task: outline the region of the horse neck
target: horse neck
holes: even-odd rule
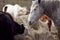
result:
[[[48,15],[51,19],[54,14],[52,13],[54,12],[58,9],[56,8],[60,8],[59,7],[60,2],[58,1],[50,1],[52,2],[48,1],[47,2],[45,1],[41,1],[40,6],[41,7],[43,8],[44,12],[44,14]]]

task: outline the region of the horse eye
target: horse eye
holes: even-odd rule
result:
[[[36,10],[35,8],[34,10]]]

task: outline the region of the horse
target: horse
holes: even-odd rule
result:
[[[4,12],[11,13],[9,14],[13,15],[13,12],[14,8],[13,10],[14,6],[10,4],[6,4],[3,8],[2,11]]]
[[[23,7],[17,4],[13,5],[11,4],[7,4],[3,7],[2,11],[5,12],[10,13],[14,19],[15,18],[18,17],[18,16],[27,14],[27,10],[28,11],[26,7]]]
[[[29,24],[32,24],[38,20],[43,12],[43,11],[42,7],[39,7],[38,2],[36,1],[32,1],[32,4],[30,9],[30,13],[28,17],[28,20]],[[40,8],[40,10],[38,9]],[[39,12],[40,12],[40,13],[39,14]]]
[[[60,24],[60,1],[57,0],[53,1],[55,0],[50,1],[46,1],[38,0],[34,0],[36,1],[32,1],[32,4],[30,9],[30,13],[28,19],[29,24],[31,25],[37,21],[37,19],[38,21],[40,17],[45,14],[50,18],[53,20],[54,24],[58,30],[58,35],[60,39],[60,30],[59,32]]]
[[[8,13],[0,11],[0,40],[14,40],[14,35],[21,34],[23,34],[25,29],[24,25],[22,24],[19,25],[18,23],[13,20],[12,16]]]

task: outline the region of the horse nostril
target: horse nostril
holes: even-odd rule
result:
[[[30,26],[32,24],[30,20],[29,23]]]

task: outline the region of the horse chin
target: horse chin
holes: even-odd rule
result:
[[[37,21],[35,20],[33,21],[29,21],[29,25],[34,25],[38,20]]]
[[[29,21],[29,25],[31,25],[35,22]]]

